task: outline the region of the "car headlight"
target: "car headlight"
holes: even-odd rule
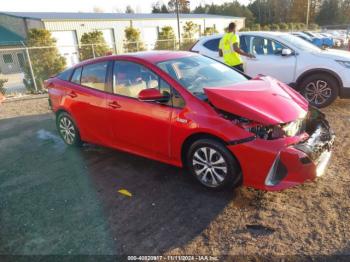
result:
[[[304,130],[304,126],[303,128],[304,123],[303,119],[299,119],[289,123],[282,126],[282,130],[283,130],[286,136],[294,136],[298,134],[302,131]]]
[[[337,62],[341,65],[347,68],[350,68],[350,61],[346,61],[336,60],[336,62]]]
[[[258,137],[263,139],[270,140],[276,139],[284,137],[289,137],[296,136],[302,133],[305,129],[305,122],[303,119],[299,119],[285,124],[274,125],[270,126],[264,126],[257,124],[253,124],[253,126],[248,126],[252,124],[249,124],[245,129],[250,132],[255,134]]]

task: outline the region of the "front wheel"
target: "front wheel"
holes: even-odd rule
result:
[[[316,107],[321,108],[328,106],[338,97],[339,89],[339,85],[337,81],[332,76],[321,74],[315,74],[307,77],[301,82],[300,87],[301,94],[305,97],[310,104]]]
[[[56,119],[56,123],[57,129],[61,137],[67,145],[72,146],[80,146],[82,143],[80,136],[79,131],[74,121],[68,113],[64,112],[63,112],[58,115]]]
[[[220,189],[229,185],[233,186],[237,185],[241,178],[240,168],[238,163],[229,150],[221,143],[212,139],[202,139],[195,142],[191,145],[187,154],[187,166],[192,175],[205,187],[211,189]]]

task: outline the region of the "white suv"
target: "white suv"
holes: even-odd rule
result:
[[[342,98],[350,98],[350,52],[337,50],[323,50],[302,39],[287,33],[275,32],[240,32],[240,47],[245,51],[255,55],[257,59],[250,59],[243,56],[245,73],[253,77],[260,74],[272,76],[281,81],[290,85],[303,94],[306,99],[313,105],[321,108],[329,105],[339,96]],[[190,50],[220,61],[222,60],[218,53],[219,42],[222,36],[221,34],[201,38]]]

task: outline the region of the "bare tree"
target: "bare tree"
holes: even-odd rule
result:
[[[134,14],[135,12],[130,5],[127,5],[125,12],[125,13]]]
[[[100,7],[96,6],[93,7],[93,12],[96,13],[104,13],[104,9]]]

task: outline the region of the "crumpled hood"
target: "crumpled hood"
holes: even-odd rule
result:
[[[245,82],[238,83],[234,85],[226,87],[222,87],[206,88],[204,89],[210,103],[217,108],[226,112],[252,120],[265,125],[271,125],[290,122],[303,117],[307,114],[308,108],[308,102],[298,93],[286,85],[270,77],[259,77]]]

